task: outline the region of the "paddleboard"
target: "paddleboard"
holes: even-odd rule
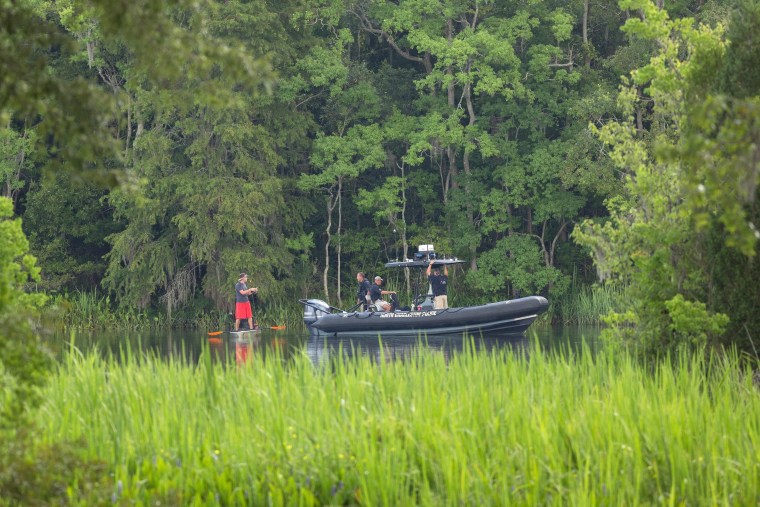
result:
[[[229,334],[234,336],[238,336],[251,333],[255,333],[260,332],[260,328],[256,328],[258,329],[249,330],[249,329],[234,331],[235,330],[229,331],[228,332]]]

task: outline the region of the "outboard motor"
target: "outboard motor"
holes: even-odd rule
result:
[[[309,326],[317,321],[321,317],[330,313],[329,305],[324,301],[316,299],[311,299],[307,300],[302,300],[304,307],[303,319],[307,326]]]

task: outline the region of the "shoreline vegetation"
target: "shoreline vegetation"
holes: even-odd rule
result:
[[[226,329],[231,319],[229,313],[223,310],[204,308],[187,308],[169,317],[166,312],[153,309],[143,310],[118,308],[111,298],[96,291],[78,291],[71,294],[60,294],[50,299],[60,325],[70,330],[93,330],[104,329],[134,331],[176,328]],[[612,310],[621,308],[625,301],[625,289],[606,283],[605,285],[582,286],[556,301],[550,300],[551,305],[547,313],[541,316],[534,325],[566,324],[589,325],[603,325],[603,317]],[[295,329],[303,327],[302,306],[294,301],[272,301],[265,304],[254,305],[257,321],[265,326],[282,325]],[[459,299],[463,301],[462,305],[480,304],[463,295]]]
[[[760,495],[760,303],[760,4],[757,0],[572,2],[259,2],[3,1],[0,111],[0,505],[696,505],[757,506]],[[395,360],[387,346],[348,358],[324,358],[283,338],[239,340],[205,337],[230,325],[234,284],[242,270],[253,273],[262,296],[252,313],[260,325],[305,329],[297,299],[310,295],[344,308],[352,306],[355,273],[362,269],[386,276],[387,289],[412,292],[410,272],[387,274],[383,261],[433,251],[456,256],[471,268],[452,276],[448,297],[455,308],[528,295],[546,295],[552,306],[533,325],[603,325],[603,346],[544,348],[537,331],[515,349],[482,350],[469,341],[459,352],[427,350]],[[191,358],[131,347],[147,334],[169,336],[167,350],[196,345]],[[105,337],[110,331],[116,348],[106,351],[75,349],[75,336]],[[69,335],[71,342],[52,351],[45,340]],[[194,338],[171,340],[178,328],[193,328]]]
[[[227,311],[215,309],[192,307],[184,309],[169,316],[165,311],[153,309],[139,310],[132,308],[125,309],[119,308],[109,296],[99,294],[95,291],[79,291],[72,294],[59,295],[51,300],[52,306],[57,309],[59,323],[68,330],[97,330],[104,329],[130,331],[143,331],[151,329],[190,328],[224,330],[233,322],[231,317],[232,307]],[[265,305],[253,305],[256,320],[268,326],[285,325],[290,328],[302,325],[302,310],[300,306],[289,305],[279,302],[273,302]]]
[[[758,445],[760,441],[760,390],[737,354],[682,354],[645,366],[626,353],[545,351],[536,342],[523,352],[466,350],[448,357],[430,350],[408,361],[376,361],[360,356],[315,367],[304,353],[289,360],[252,354],[243,365],[214,362],[206,351],[197,365],[130,353],[121,362],[71,350],[42,391],[45,401],[36,413],[38,445],[80,441],[84,457],[108,469],[114,478],[107,491],[115,504],[150,503],[175,504],[268,505],[602,505],[680,504],[689,505],[753,505],[760,496]]]

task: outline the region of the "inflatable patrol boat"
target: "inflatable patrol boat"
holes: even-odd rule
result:
[[[425,295],[418,293],[424,271],[433,259],[433,267],[460,264],[467,262],[456,258],[437,258],[431,245],[421,245],[414,259],[386,262],[386,268],[416,268],[420,271],[414,289],[415,296],[409,310],[395,310],[390,312],[366,311],[344,311],[318,299],[303,299],[298,301],[304,306],[304,322],[312,333],[336,336],[388,336],[411,335],[429,336],[468,333],[498,333],[508,335],[522,334],[539,315],[548,309],[548,301],[544,297],[534,296],[473,306],[441,309],[433,309],[433,295],[429,284]]]
[[[362,335],[383,336],[406,335],[420,335],[427,336],[464,333],[489,333],[522,334],[536,318],[548,308],[548,301],[539,295],[481,305],[455,308],[383,312],[368,311],[356,312],[341,311],[318,299],[300,300],[304,307],[304,320],[311,331],[336,336],[345,335],[355,336]]]

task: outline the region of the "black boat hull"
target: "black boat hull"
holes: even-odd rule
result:
[[[312,332],[329,335],[372,336],[420,335],[429,336],[463,333],[499,333],[513,335],[522,334],[538,316],[548,308],[548,301],[539,295],[512,300],[467,307],[420,311],[374,312],[352,312],[328,313],[328,307],[324,302],[317,300],[304,301],[306,322]],[[308,305],[312,305],[312,309],[309,313]]]

